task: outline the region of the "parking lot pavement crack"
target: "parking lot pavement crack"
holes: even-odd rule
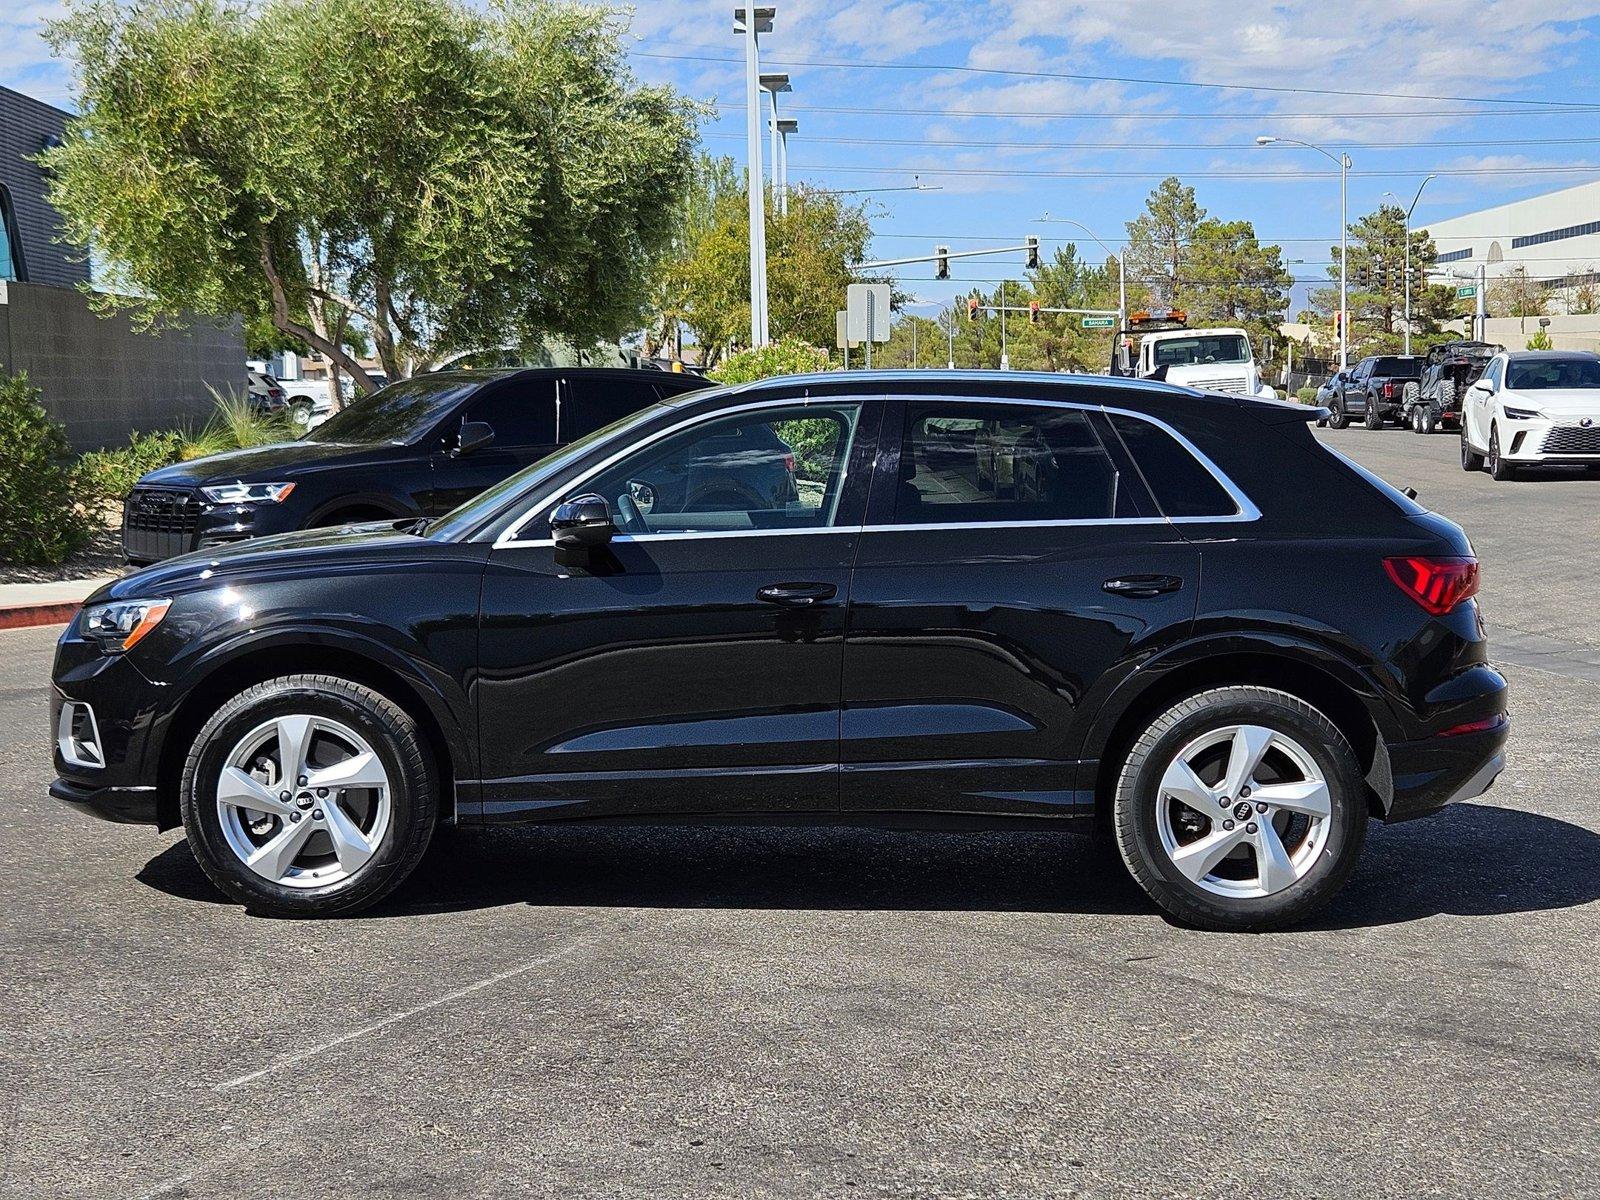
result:
[[[1367,1011],[1352,1013],[1297,997],[1241,989],[1214,979],[1206,979],[1142,963],[1114,962],[1057,945],[1047,946],[1019,940],[1016,944],[1026,950],[1058,958],[1067,958],[1103,975],[1119,975],[1131,979],[1155,977],[1170,983],[1187,985],[1204,990],[1210,1001],[1223,997],[1290,1010],[1299,1017],[1314,1017],[1374,1031],[1381,1031],[1417,1042],[1446,1047],[1465,1047],[1587,1072],[1600,1071],[1600,1056],[1576,1051],[1560,1052],[1477,1034],[1460,1028],[1438,1030],[1412,1022],[1392,1020]]]
[[[504,983],[579,952],[612,941],[616,932],[608,930],[538,955],[514,967],[468,984],[420,1004],[398,1011],[319,1043],[280,1057],[255,1070],[214,1085],[213,1090],[221,1095],[249,1085],[290,1067],[407,1020]],[[692,914],[685,914],[663,923],[670,926],[686,922]]]

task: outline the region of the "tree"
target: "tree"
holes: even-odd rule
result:
[[[1548,315],[1549,291],[1542,282],[1529,276],[1524,266],[1516,265],[1490,282],[1486,294],[1486,306],[1493,315],[1519,317],[1523,332],[1526,332],[1526,318]]]
[[[1565,298],[1565,307],[1568,314],[1584,315],[1594,313],[1600,306],[1600,277],[1591,265],[1581,269]]]
[[[1145,213],[1126,225],[1129,238],[1125,253],[1130,279],[1137,278],[1148,284],[1152,299],[1162,304],[1173,304],[1178,296],[1190,245],[1198,227],[1208,214],[1196,204],[1194,188],[1183,185],[1176,177],[1167,177],[1146,198]]]
[[[1405,210],[1387,203],[1349,224],[1346,286],[1351,320],[1350,345],[1364,352],[1397,350],[1402,342],[1407,253]],[[1435,332],[1440,300],[1429,296],[1431,285],[1426,284],[1426,273],[1436,260],[1436,248],[1426,229],[1411,229],[1409,262],[1412,281],[1413,334]],[[1312,298],[1316,307],[1330,318],[1338,310],[1339,246],[1330,247],[1329,287],[1315,292]]]
[[[1194,228],[1180,295],[1191,325],[1215,324],[1246,328],[1258,349],[1273,341],[1288,309],[1293,276],[1283,264],[1281,248],[1275,245],[1261,246],[1249,220],[1225,222],[1209,217]]]
[[[773,339],[796,338],[816,346],[831,346],[835,338],[835,314],[843,305],[850,282],[887,282],[887,278],[866,276],[848,267],[864,258],[872,234],[866,208],[848,204],[837,196],[797,186],[790,191],[786,216],[768,199],[766,210],[769,329]],[[684,214],[673,255],[663,266],[662,304],[654,321],[682,320],[700,344],[706,365],[715,365],[731,347],[747,340],[750,324],[748,208],[743,185],[729,186],[724,168],[702,166],[702,173],[718,181]]]
[[[669,89],[637,86],[625,68],[618,13],[548,0],[505,0],[482,13],[457,0],[267,0],[255,7],[218,0],[156,0],[134,8],[109,0],[79,0],[49,29],[54,48],[77,64],[82,115],[61,146],[41,156],[70,240],[95,249],[111,292],[96,301],[154,324],[192,313],[260,319],[324,355],[366,392],[373,384],[344,342],[345,329],[364,327],[390,379],[409,375],[455,353],[561,337],[580,344],[620,334],[639,319],[650,269],[672,231],[687,175],[694,120],[689,104]]]

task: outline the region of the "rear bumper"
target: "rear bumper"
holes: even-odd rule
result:
[[[1510,720],[1504,717],[1498,725],[1486,731],[1455,736],[1437,736],[1417,742],[1388,745],[1393,792],[1383,818],[1390,823],[1421,817],[1455,802],[1473,799],[1487,792],[1505,767],[1505,748],[1510,732]]]

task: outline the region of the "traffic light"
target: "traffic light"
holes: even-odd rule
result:
[[[973,296],[969,296],[967,302],[967,320],[974,321],[978,318],[979,312],[979,301],[977,297]]]
[[[1379,257],[1374,264],[1374,275],[1377,288],[1380,292],[1387,290],[1388,282],[1388,273],[1387,260]]]
[[[1029,302],[1029,320],[1030,324],[1038,324],[1040,313],[1040,305],[1039,301],[1035,300]]]
[[[936,269],[935,276],[937,280],[947,280],[950,274],[949,267],[949,248],[945,246],[937,246],[935,264]]]
[[[1031,270],[1039,270],[1040,262],[1037,237],[1029,234],[1026,238],[1026,269]]]
[[[1336,336],[1342,331],[1342,310],[1336,310],[1334,317],[1334,332]]]

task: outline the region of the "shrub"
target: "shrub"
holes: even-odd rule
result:
[[[29,386],[24,375],[0,376],[0,478],[0,560],[23,565],[55,566],[89,541],[90,527],[85,513],[74,504],[73,474],[69,464],[69,448],[64,431],[39,404],[39,391]]]
[[[827,353],[796,338],[787,338],[767,346],[741,351],[731,356],[708,375],[714,381],[725,384],[746,383],[781,375],[812,373],[827,370],[829,366]]]
[[[1526,348],[1531,351],[1542,351],[1552,349],[1552,342],[1545,328],[1541,326],[1534,335],[1526,343]]]
[[[121,501],[144,474],[179,460],[184,438],[178,432],[167,431],[145,434],[133,433],[128,446],[89,452],[80,458],[75,469],[75,481],[80,497],[91,506]]]
[[[180,443],[177,456],[180,461],[187,461],[233,450],[293,440],[297,436],[290,425],[286,414],[262,414],[251,406],[246,395],[232,390],[222,391],[209,387],[214,400],[213,413],[199,431],[185,430],[179,435]]]
[[[1317,389],[1309,386],[1302,386],[1295,392],[1295,398],[1300,402],[1306,404],[1314,404],[1316,401]]]

